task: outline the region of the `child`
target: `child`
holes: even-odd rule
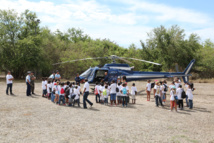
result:
[[[166,98],[166,93],[168,90],[168,88],[166,80],[163,81],[163,84],[162,97],[164,105],[166,101],[167,96]]]
[[[61,99],[63,103],[64,106],[65,104],[65,96],[64,83],[62,81],[61,86],[60,93],[58,103],[59,106],[60,104]]]
[[[79,89],[80,94],[82,94],[81,89],[81,87],[78,81],[76,84],[78,87],[78,91]],[[79,97],[79,104],[80,102],[80,95]]]
[[[80,107],[79,97],[80,93],[79,88],[78,90],[78,85],[76,85],[74,89],[74,92],[75,96],[73,105],[74,107],[75,103],[78,103],[78,107]]]
[[[154,92],[156,103],[157,108],[159,105],[159,101],[162,107],[163,106],[161,98],[162,92],[162,87],[160,86],[160,82],[156,82],[156,84],[154,88]]]
[[[183,84],[185,85],[186,91],[186,107],[189,107],[189,103],[188,98],[187,91],[189,87],[188,83]]]
[[[104,91],[104,85],[105,84],[101,83],[100,87],[99,91],[100,89],[100,103],[103,104],[104,102],[103,89]]]
[[[192,109],[193,107],[193,96],[192,91],[195,89],[192,88],[191,83],[190,83],[186,92],[187,96],[188,96],[189,104],[189,109]]]
[[[127,93],[128,95],[127,84],[125,83],[123,83],[123,86],[120,92],[121,92],[122,96],[122,104],[124,108],[126,106],[127,108]]]
[[[70,83],[68,80],[67,82],[64,86],[65,92],[65,103],[68,104],[69,97],[70,93],[70,85],[69,87]]]
[[[108,97],[109,93],[108,86],[106,84],[104,91],[103,89],[104,102],[105,105],[108,105]]]
[[[133,83],[131,88],[132,100],[132,104],[136,104],[135,103],[136,100],[135,95],[137,95],[137,88],[135,87],[135,83]]]
[[[179,85],[179,87],[176,91],[176,94],[178,98],[178,105],[180,110],[183,110],[183,104],[182,91],[183,93],[182,85]]]
[[[151,87],[151,83],[150,82],[152,81],[148,80],[147,81],[146,89],[147,95],[147,101],[150,101],[150,97]]]
[[[55,86],[54,89],[55,93],[55,97],[54,102],[57,104],[59,100],[60,88],[61,90],[59,83],[59,81],[57,81]]]
[[[48,81],[47,88],[47,95],[48,99],[50,99],[52,91],[52,86],[51,81]]]
[[[175,84],[176,90],[179,88],[180,82],[178,81],[178,77],[175,81]]]
[[[69,101],[67,102],[69,102],[68,106],[72,106],[73,100],[75,96],[73,97],[71,97],[75,94],[74,93],[73,83],[71,83],[69,84],[69,88],[70,92],[69,90],[69,94],[68,98],[69,96]]]
[[[116,95],[117,97],[118,105],[123,102],[121,102],[122,97],[121,96],[121,92],[120,92],[122,87],[121,83],[118,83],[117,87],[119,91],[119,93],[118,91]]]
[[[176,87],[174,86],[171,87],[170,96],[170,108],[171,106],[170,111],[174,110],[173,109],[174,106],[176,113],[177,111],[177,105],[175,100],[176,92]]]
[[[47,91],[47,87],[46,78],[43,77],[42,80],[42,88],[43,90],[42,97],[46,97]]]
[[[96,97],[95,96],[96,103],[100,103],[100,94],[99,90],[100,84],[99,86],[97,81],[96,83],[96,87],[95,85],[94,93]]]

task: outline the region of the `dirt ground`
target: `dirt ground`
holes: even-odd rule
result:
[[[213,93],[214,83],[196,83],[195,86],[196,90],[194,93],[194,108],[191,110],[187,108],[177,113],[174,111],[169,113],[169,103],[168,101],[164,107],[155,107],[153,96],[150,102],[146,101],[145,82],[136,82],[137,87],[140,92],[137,98],[137,102],[135,105],[129,104],[127,108],[123,108],[120,106],[114,107],[96,104],[94,95],[90,95],[89,98],[94,104],[92,108],[88,104],[89,109],[82,109],[83,105],[81,103],[81,108],[75,107],[58,106],[54,104],[49,100],[41,97],[41,83],[36,83],[36,93],[38,94],[31,97],[26,97],[26,84],[23,82],[15,82],[13,85],[14,96],[8,95],[5,94],[6,85],[4,81],[0,81],[0,143],[12,143],[16,142],[25,143],[44,143],[48,142],[53,143],[71,143],[75,142],[82,143],[112,143],[116,142],[121,143],[145,143],[150,142],[167,143],[172,142],[181,143],[185,142],[196,143],[214,143],[214,91]],[[169,92],[168,95],[168,100],[169,102]]]

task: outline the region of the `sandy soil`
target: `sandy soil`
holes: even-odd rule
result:
[[[198,83],[194,84],[197,90],[194,93],[194,109],[192,110],[187,108],[183,111],[177,112],[169,112],[169,102],[167,102],[165,107],[155,107],[155,103],[153,97],[150,102],[146,101],[146,94],[144,90],[145,82],[137,82],[137,87],[141,94],[137,96],[137,104],[133,105],[129,104],[127,108],[122,108],[121,106],[113,107],[96,104],[94,95],[90,95],[89,98],[94,104],[93,108],[83,109],[81,103],[81,108],[73,107],[58,106],[46,99],[41,97],[41,83],[36,83],[36,91],[37,95],[30,97],[26,97],[26,84],[22,82],[16,82],[13,86],[13,90],[16,96],[6,95],[5,93],[6,83],[1,80],[0,85],[0,143],[11,143],[15,142],[26,143],[37,143],[41,142],[60,143],[80,142],[87,143],[111,143],[115,142],[122,143],[162,142],[166,143],[171,142],[189,142],[196,143],[200,142],[207,143],[214,143],[214,94],[213,90],[214,84]]]

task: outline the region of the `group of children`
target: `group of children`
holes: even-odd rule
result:
[[[110,100],[111,102],[110,106],[111,105],[113,105],[113,102],[117,107],[117,105],[122,104],[123,107],[127,107],[127,105],[129,102],[129,95],[130,93],[129,88],[126,82],[122,83],[118,83],[116,86],[116,82],[115,84],[114,81],[111,84],[107,83],[98,83],[97,81],[94,91],[96,103],[100,103],[106,105],[108,105],[108,97],[111,96]],[[137,88],[135,87],[135,83],[133,83],[131,88],[132,102],[134,105],[136,102],[135,94],[136,96],[137,94]],[[115,100],[113,94],[116,94]],[[116,91],[112,91],[113,88]],[[114,87],[115,85],[115,89]],[[116,101],[117,99],[117,103]]]
[[[80,83],[76,83],[76,85],[74,82],[72,83],[68,81],[64,83],[65,82],[61,82],[58,80],[47,81],[47,78],[42,78],[42,86],[43,92],[42,97],[45,97],[49,99],[54,103],[61,105],[61,101],[62,103],[62,105],[73,106],[74,106],[76,102],[80,108],[80,100],[81,88],[79,84]]]
[[[176,113],[177,111],[177,104],[180,110],[183,110],[183,99],[186,99],[187,108],[188,106],[190,110],[191,109],[193,108],[193,94],[192,92],[196,89],[193,87],[193,83],[186,83],[184,84],[186,89],[186,92],[182,87],[181,82],[179,78],[176,78],[171,84],[170,86],[167,86],[167,84],[166,80],[162,81],[156,81],[155,83],[151,83],[150,79],[149,81],[148,79],[146,87],[147,95],[147,101],[150,101],[150,94],[153,87],[154,89],[154,96],[156,103],[155,101],[157,108],[159,105],[159,104],[163,107],[166,101],[166,94],[169,87],[170,97],[170,111],[172,111],[174,106]]]

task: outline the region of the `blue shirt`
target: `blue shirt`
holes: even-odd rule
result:
[[[29,80],[30,83],[31,79],[30,81],[30,76],[28,74],[26,77],[26,82],[28,82]],[[28,80],[28,81],[27,81],[27,80]]]
[[[60,74],[55,74],[55,78],[60,78],[61,77]]]
[[[54,79],[55,79],[55,75],[52,74],[48,77]]]
[[[104,81],[108,81],[108,76],[107,74],[104,78]]]

